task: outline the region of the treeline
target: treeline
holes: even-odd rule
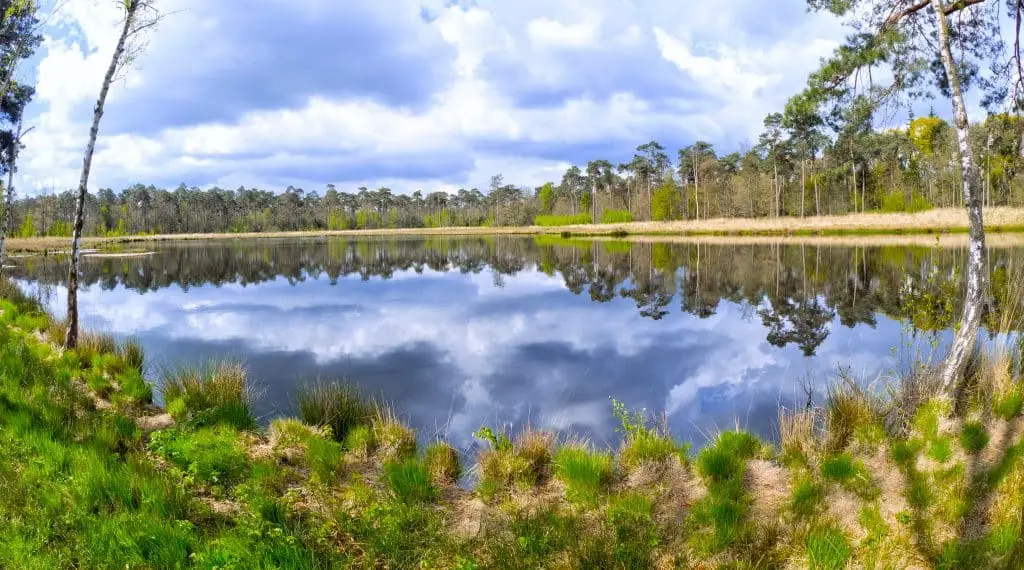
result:
[[[766,341],[778,346],[794,345],[811,355],[836,326],[875,325],[879,314],[911,324],[914,329],[929,331],[949,330],[962,297],[962,282],[943,278],[963,269],[967,251],[960,249],[783,245],[648,244],[617,241],[594,242],[543,236],[531,239],[505,237],[452,239],[309,240],[169,246],[143,258],[90,260],[82,265],[81,284],[109,289],[126,288],[140,292],[232,284],[250,285],[285,279],[293,285],[311,278],[335,283],[343,278],[388,279],[400,271],[490,273],[497,286],[521,272],[540,271],[562,280],[569,291],[598,303],[632,302],[641,317],[659,320],[684,313],[705,319],[716,314],[724,301],[745,307],[766,327]],[[998,330],[1004,313],[1019,310],[1020,299],[1014,299],[1008,267],[1021,265],[1019,250],[994,249],[992,255],[992,295],[984,322],[988,330]],[[47,285],[64,284],[63,263],[52,257],[27,259],[12,271],[13,276]]]
[[[828,215],[870,211],[901,212],[960,205],[959,170],[954,132],[943,119],[933,116],[914,118],[906,128],[875,131],[868,116],[860,124],[850,120],[834,139],[787,126],[784,115],[769,115],[758,144],[745,151],[719,155],[710,143],[699,142],[677,151],[674,162],[664,147],[655,141],[639,146],[631,161],[616,165],[606,160],[593,160],[584,167],[570,166],[560,181],[532,189],[506,183],[502,175],[494,176],[488,189],[461,189],[455,193],[415,191],[406,195],[387,188],[340,191],[332,184],[321,191],[289,187],[282,193],[243,187],[233,190],[188,188],[165,189],[138,184],[117,192],[107,188],[86,197],[85,226],[86,235],[210,233],[359,229],[368,228],[552,224],[745,217]],[[1024,206],[1024,121],[1015,115],[992,115],[971,130],[983,175],[983,200],[987,206]],[[70,235],[74,213],[73,191],[20,199],[13,205],[14,233],[24,237]]]

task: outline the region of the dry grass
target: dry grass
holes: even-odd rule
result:
[[[876,213],[829,216],[765,218],[720,218],[696,221],[634,222],[627,223],[556,226],[408,228],[359,230],[279,232],[224,234],[188,234],[102,238],[93,237],[83,239],[83,248],[96,248],[112,244],[221,239],[292,238],[338,236],[465,235],[523,235],[571,233],[593,235],[607,235],[625,232],[629,234],[704,235],[785,235],[793,233],[852,234],[886,234],[963,231],[968,225],[965,209],[943,208],[915,214],[888,214]],[[1012,231],[1023,230],[1024,209],[1002,207],[985,209],[986,225],[991,230]],[[10,253],[68,250],[68,238],[13,238],[7,241]]]

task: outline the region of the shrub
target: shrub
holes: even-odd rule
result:
[[[449,444],[442,442],[435,442],[425,449],[424,462],[435,485],[449,485],[458,482],[462,472],[461,461],[458,451]]]
[[[601,223],[607,224],[624,223],[632,222],[633,220],[632,214],[627,210],[605,210],[602,214]]]
[[[384,477],[396,499],[403,503],[408,504],[427,502],[433,499],[435,495],[435,490],[431,482],[431,476],[426,465],[421,461],[415,458],[408,458],[403,460],[387,462],[384,467]]]
[[[582,213],[575,215],[539,215],[534,218],[534,225],[539,226],[555,226],[578,225],[590,224],[592,221],[590,213]]]
[[[967,452],[972,454],[981,452],[987,445],[990,437],[982,423],[978,421],[970,421],[964,423],[962,427],[960,438],[961,445]]]
[[[371,420],[373,408],[353,385],[342,383],[330,383],[318,381],[300,388],[297,398],[300,416],[307,424],[329,428],[335,441],[344,442],[350,430],[357,426],[367,424]]]
[[[852,548],[842,531],[834,527],[829,526],[813,528],[807,538],[807,549],[811,569],[834,570],[840,570],[845,568],[852,553]]]
[[[559,450],[554,459],[555,474],[566,486],[566,497],[571,501],[587,504],[595,504],[601,493],[610,482],[612,475],[612,458],[610,454],[593,452],[581,446],[568,446]]]
[[[182,368],[164,372],[161,386],[168,412],[179,422],[186,422],[198,427],[225,424],[241,429],[251,429],[256,427],[256,421],[251,410],[253,397],[247,382],[246,373],[243,367],[237,364],[218,363],[200,368]]]

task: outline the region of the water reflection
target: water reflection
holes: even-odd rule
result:
[[[82,321],[88,326],[139,337],[159,366],[226,356],[242,359],[264,391],[259,410],[265,414],[288,413],[295,384],[312,377],[344,377],[391,401],[428,435],[446,429],[455,443],[465,446],[481,423],[533,423],[586,434],[601,442],[615,439],[608,397],[668,413],[673,429],[681,436],[701,442],[705,433],[738,423],[765,435],[772,435],[778,404],[796,404],[806,398],[796,379],[825,376],[840,364],[867,378],[902,365],[894,349],[923,332],[942,344],[960,295],[955,274],[965,252],[959,249],[785,245],[636,244],[499,237],[483,239],[268,240],[163,245],[149,258],[90,259],[83,267]],[[15,270],[15,276],[40,291],[47,291],[57,314],[63,305],[63,264],[36,257]],[[993,300],[986,322],[996,322],[1006,301],[1006,273],[1021,250],[993,250]]]

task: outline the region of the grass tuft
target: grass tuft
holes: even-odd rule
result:
[[[256,428],[256,421],[252,413],[252,405],[254,397],[248,384],[245,369],[239,364],[217,363],[199,368],[186,367],[165,371],[161,383],[161,388],[168,411],[176,421],[190,424],[198,427],[225,424],[243,430]]]
[[[987,446],[990,437],[984,425],[978,421],[969,421],[964,423],[961,430],[960,441],[963,448],[969,453],[975,454],[981,452]]]
[[[373,437],[376,442],[379,454],[386,459],[402,459],[416,455],[417,445],[415,432],[401,421],[393,410],[388,407],[378,407],[372,422]]]
[[[350,430],[358,426],[369,424],[373,414],[373,407],[354,386],[346,383],[318,381],[301,387],[297,396],[297,405],[300,416],[306,423],[324,428],[329,428],[334,439],[339,442],[344,442]]]
[[[840,570],[846,567],[852,553],[852,548],[848,540],[840,529],[830,526],[812,528],[807,538],[807,547],[810,569]]]
[[[436,442],[425,448],[424,461],[434,484],[439,486],[456,484],[463,473],[459,452],[449,444],[442,442]]]
[[[630,412],[622,402],[612,399],[613,413],[621,424],[616,430],[624,436],[619,456],[619,460],[622,466],[628,469],[634,469],[646,463],[661,463],[674,456],[681,457],[685,456],[686,449],[677,444],[669,430],[666,417],[660,422],[651,422],[644,410]]]
[[[612,477],[612,458],[610,454],[592,451],[580,445],[572,445],[559,449],[554,458],[555,476],[566,485],[566,497],[571,501],[587,505],[595,504],[602,493],[607,489]]]
[[[384,466],[384,478],[396,499],[405,504],[429,502],[435,497],[436,491],[431,481],[431,475],[426,464],[421,460],[414,458],[408,458],[389,462]]]

